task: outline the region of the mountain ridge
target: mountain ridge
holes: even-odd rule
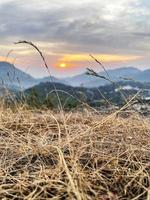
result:
[[[109,83],[109,81],[92,76],[88,75],[85,73],[80,74],[75,76],[63,78],[57,78],[53,76],[49,77],[37,78],[35,78],[19,69],[14,65],[10,63],[3,61],[4,62],[0,62],[0,84],[2,85],[4,84],[12,88],[12,87],[17,89],[18,88],[23,87],[21,88],[26,89],[38,84],[48,82],[62,83],[63,84],[72,86],[77,87],[85,87],[89,88],[94,87],[98,87]],[[125,67],[112,69],[106,70],[109,75],[111,80],[112,80],[116,82],[123,80],[123,78],[127,79],[128,78],[141,82],[150,82],[150,69],[145,70],[141,70],[135,67],[129,66],[130,67]],[[104,72],[97,73],[101,76],[106,76],[104,77],[108,78],[106,73]]]

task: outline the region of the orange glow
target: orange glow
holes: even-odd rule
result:
[[[123,55],[107,54],[97,54],[95,55],[94,53],[94,57],[104,62],[114,62],[127,61],[136,60],[141,58],[141,56],[131,55]],[[64,57],[62,57],[61,61],[64,62],[67,60],[69,62],[79,62],[90,61],[94,60],[88,55],[84,54],[79,55],[81,54],[69,54],[71,55],[67,54],[69,55],[64,55]]]
[[[67,66],[67,64],[65,63],[60,63],[59,66],[61,68],[66,68]]]
[[[0,56],[0,62],[7,62],[5,61],[12,63],[14,60],[14,58],[7,57],[9,58]]]

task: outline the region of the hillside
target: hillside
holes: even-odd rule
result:
[[[92,89],[80,87],[74,87],[66,85],[59,83],[55,83],[55,86],[59,96],[61,101],[64,106],[69,107],[73,107],[82,104],[82,102],[88,103],[89,104],[94,105],[94,101],[98,101],[98,105],[101,100],[104,101],[102,96],[101,93],[105,93],[105,95],[108,100],[112,100],[116,98],[117,96],[118,104],[122,101],[120,99],[121,97],[118,92],[115,92],[115,86],[111,85],[101,87],[101,92],[100,94],[96,88],[90,88]],[[46,82],[48,83],[40,83],[40,84],[26,90],[25,90],[24,94],[25,94],[28,100],[29,104],[34,103],[32,104],[39,105],[43,105],[49,103],[45,100],[47,100],[52,103],[52,107],[56,107],[58,106],[58,102],[56,93],[54,87],[52,83]],[[112,95],[112,91],[113,93],[115,95]]]
[[[55,86],[58,93],[61,101],[64,106],[67,107],[73,107],[79,105],[83,103],[87,103],[91,106],[96,107],[112,105],[119,105],[119,106],[125,103],[125,99],[129,99],[133,96],[139,91],[141,90],[140,94],[138,97],[143,99],[149,97],[150,97],[150,83],[143,83],[131,81],[126,81],[124,82],[119,82],[116,84],[109,84],[96,88],[74,87],[66,85],[59,83],[55,83]],[[24,94],[25,94],[28,100],[29,104],[42,105],[47,105],[48,101],[49,103],[50,101],[51,107],[57,107],[58,105],[57,95],[56,94],[53,83],[45,82],[47,83],[40,83],[40,84],[26,90],[25,90]]]
[[[0,175],[0,182],[1,188],[0,195],[0,199],[58,199],[64,199],[69,200],[73,199],[82,200],[104,200],[109,199],[113,200],[126,199],[134,199],[149,200],[150,168],[150,153],[149,149],[150,133],[150,118],[142,118],[136,114],[132,113],[128,118],[123,118],[117,114],[109,115],[101,115],[96,112],[86,109],[82,112],[75,111],[73,112],[55,112],[43,110],[33,111],[27,110],[21,106],[15,112],[10,109],[2,108],[1,106],[0,115],[1,132],[0,137],[1,144],[0,147],[1,160]]]

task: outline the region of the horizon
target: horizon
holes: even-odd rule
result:
[[[86,73],[86,69],[85,71],[79,72],[73,74],[63,75],[65,76],[61,75],[62,76],[58,75],[52,74],[50,75],[52,76],[59,79],[72,78],[72,77],[81,75]],[[141,70],[141,71],[150,70],[150,67],[144,68],[142,68],[134,66],[121,66],[123,67],[119,66],[121,67],[116,67],[107,69],[107,71],[112,70],[114,70],[124,68],[135,68]],[[20,68],[16,66],[14,66],[26,73],[30,75],[34,78],[37,79],[44,78],[49,76],[49,74],[46,74],[42,76],[36,76],[31,74],[33,73],[29,73],[25,71],[24,71]],[[103,71],[102,69],[98,71],[97,72],[99,73]]]
[[[119,68],[125,66],[133,66],[140,69],[149,69],[150,63],[149,58],[150,44],[149,46],[150,29],[148,28],[150,23],[150,2],[147,0],[142,1],[138,0],[113,0],[115,1],[107,0],[104,2],[101,0],[74,0],[71,1],[67,0],[62,1],[58,0],[43,0],[42,2],[39,0],[30,0],[30,7],[26,0],[0,0],[0,61],[5,61],[7,56],[8,62],[14,62],[15,66],[33,76],[34,77],[44,77],[48,75],[47,71],[43,66],[42,60],[36,51],[31,47],[27,45],[14,45],[14,43],[23,40],[30,41],[37,45],[44,55],[52,75],[60,78],[77,75],[85,72],[86,68],[89,67],[99,72],[100,68],[90,57],[89,54],[91,54],[105,65],[106,69],[110,69]]]
[[[38,76],[34,76],[30,73],[29,73],[26,71],[25,71],[14,64],[6,60],[4,61],[0,61],[0,63],[4,63],[2,62],[7,63],[13,65],[14,65],[14,67],[31,76],[36,79],[45,78],[49,76],[50,76],[48,72],[47,76],[40,76],[42,77]],[[150,66],[149,68],[142,69],[135,66],[124,66],[120,67],[115,67],[117,68],[113,67],[115,68],[105,69],[108,71],[113,70],[115,70],[126,69],[124,68],[128,69],[130,68],[131,70],[131,68],[140,70],[141,71],[150,70]],[[64,76],[58,77],[60,76],[56,76],[53,74],[50,75],[52,76],[59,79],[71,78],[77,76],[83,75],[86,74],[86,71],[82,71],[84,72],[78,73],[70,76],[66,76],[62,77]],[[96,72],[99,73],[104,72],[104,70],[102,69]]]

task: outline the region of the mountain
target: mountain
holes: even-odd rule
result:
[[[10,89],[14,89],[17,90],[22,89],[26,89],[31,87],[40,83],[51,82],[67,84],[65,80],[63,80],[56,78],[52,76],[50,77],[46,77],[38,79],[34,78],[30,75],[24,72],[17,68],[12,64],[7,62],[0,62],[0,84],[1,86],[5,86]]]
[[[118,82],[125,79],[132,79],[136,81],[138,80],[136,78],[142,71],[136,68],[132,67],[122,67],[124,68],[120,68],[111,70],[107,70],[107,72],[109,76],[109,78],[105,72],[100,72],[99,75],[102,76],[103,76],[110,79],[111,81]],[[94,80],[89,83],[90,82],[85,83],[85,86],[88,87],[96,87],[101,86],[107,84],[111,83],[110,82],[106,80],[95,77],[95,80]]]
[[[37,80],[33,78],[33,77],[26,73],[20,70],[14,66],[14,65],[7,62],[0,62],[0,85],[2,86],[6,86],[11,89],[16,89],[23,88],[23,89],[34,86],[36,84],[38,84]]]
[[[107,69],[107,74],[104,72],[99,72],[98,74],[101,76],[103,76],[110,79],[111,80],[116,82],[129,79],[129,80],[133,80],[141,82],[150,82],[150,70],[147,70],[143,71],[134,67],[124,67],[120,68],[108,70]],[[75,87],[88,87],[86,88],[97,87],[102,86],[110,83],[110,82],[104,79],[86,74],[87,73],[83,73],[72,77],[68,77],[61,79],[60,79],[53,77],[52,76],[53,82],[57,83],[61,83],[67,85],[69,85]],[[45,78],[40,79],[37,81],[45,83],[46,82],[51,82],[51,80],[49,77],[45,77]],[[106,75],[109,74],[109,77]]]
[[[145,70],[140,73],[138,73],[135,77],[136,80],[142,82],[150,82],[150,69],[146,70]]]
[[[141,72],[142,71],[134,67],[121,67],[123,68],[119,68],[110,70],[107,71],[111,78],[113,79],[117,79],[119,80],[121,76],[130,77],[132,78],[133,76]],[[106,74],[103,72],[104,73],[99,73],[102,75]]]
[[[72,86],[81,86],[81,85],[85,87],[96,87],[107,84],[110,82],[105,80],[97,77],[91,76],[84,73],[70,78],[66,78],[65,80]],[[110,79],[117,82],[121,80],[121,78],[133,78],[142,72],[138,69],[133,67],[122,67],[124,68],[120,68],[111,70],[107,70],[107,72],[109,75]],[[99,76],[104,76],[108,78],[107,74],[105,72],[101,72],[97,74],[101,75]]]
[[[110,82],[101,78],[85,74],[85,73],[71,77],[68,77],[61,79],[52,76],[50,77],[46,77],[38,79],[33,78],[32,76],[22,71],[14,66],[14,65],[7,62],[0,62],[0,86],[7,86],[7,88],[15,90],[21,89],[19,88],[25,89],[29,88],[40,83],[52,82],[59,83],[72,86],[75,87],[85,87],[89,88],[102,86],[110,83]],[[136,81],[143,82],[150,82],[150,69],[148,70],[142,71],[136,68],[132,67],[125,67],[121,68],[109,70],[106,71],[109,75],[110,79],[116,82],[120,81],[124,79],[132,79]],[[104,72],[100,72],[99,75],[108,78],[107,74]]]

